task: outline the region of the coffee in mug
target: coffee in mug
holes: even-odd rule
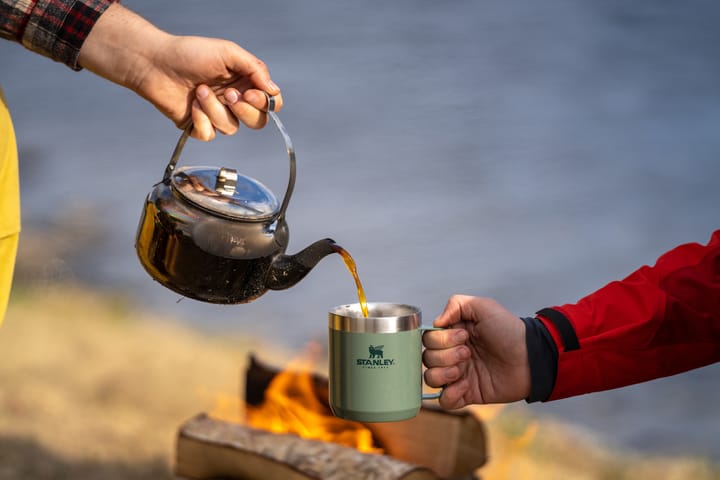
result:
[[[438,398],[440,393],[422,395],[422,331],[432,329],[421,327],[421,312],[419,308],[409,305],[390,303],[367,303],[368,315],[364,315],[358,303],[334,307],[329,313],[329,402],[334,415],[345,419],[363,422],[382,422],[406,420],[416,416],[424,399]]]

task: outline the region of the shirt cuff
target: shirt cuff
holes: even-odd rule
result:
[[[62,63],[77,71],[82,69],[78,64],[79,52],[88,35],[98,19],[115,0],[42,0],[37,2],[29,13],[27,22],[22,35],[21,42],[28,49]]]

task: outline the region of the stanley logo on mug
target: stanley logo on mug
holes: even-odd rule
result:
[[[386,368],[395,365],[395,359],[392,358],[388,359],[384,358],[384,345],[376,345],[378,346],[369,345],[368,350],[369,354],[369,358],[356,358],[356,365],[365,368]]]

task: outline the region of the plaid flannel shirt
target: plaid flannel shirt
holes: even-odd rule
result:
[[[76,71],[81,69],[77,62],[80,49],[96,21],[114,0],[0,0],[0,37],[20,43],[30,50],[65,64]]]

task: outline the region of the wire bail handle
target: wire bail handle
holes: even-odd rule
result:
[[[289,159],[289,179],[287,187],[280,209],[276,218],[279,221],[283,219],[291,196],[294,189],[296,174],[296,157],[292,141],[287,132],[283,124],[275,112],[277,98],[264,92],[267,99],[267,113],[274,122],[284,141]],[[191,120],[183,131],[176,145],[163,176],[163,182],[169,181],[178,162],[182,151],[194,127],[193,123]]]

